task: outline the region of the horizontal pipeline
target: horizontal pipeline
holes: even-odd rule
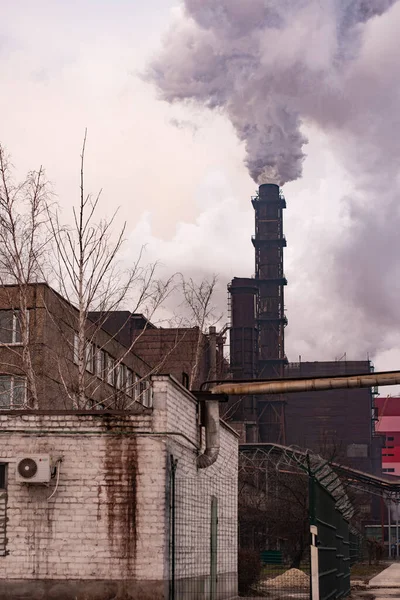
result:
[[[364,388],[400,384],[400,371],[391,371],[389,372],[376,372],[368,374],[360,374],[345,376],[307,378],[285,379],[265,381],[252,380],[248,382],[237,382],[231,381],[219,384],[209,390],[214,394],[241,395],[255,395],[284,394],[294,392],[306,392],[339,389],[345,389]]]

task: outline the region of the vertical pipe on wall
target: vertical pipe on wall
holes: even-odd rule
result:
[[[396,497],[396,556],[397,560],[399,557],[399,517],[398,513],[399,507],[399,499],[400,498]]]
[[[176,504],[176,486],[175,488],[176,479],[177,459],[174,459],[173,455],[170,455],[170,575],[169,596],[169,600],[175,600],[175,552],[176,530],[176,520],[175,516]]]
[[[389,560],[391,557],[391,511],[391,502],[389,499],[388,504],[388,554]]]
[[[209,329],[209,378],[214,381],[217,377],[217,345],[216,326],[210,326]]]
[[[217,570],[218,548],[218,501],[217,497],[213,496],[211,498],[211,519],[210,542],[210,600],[217,600]]]
[[[383,496],[382,495],[380,500],[381,510],[381,530],[382,542],[384,545],[385,539],[385,508]]]

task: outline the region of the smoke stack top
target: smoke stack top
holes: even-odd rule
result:
[[[162,53],[151,63],[146,77],[156,84],[163,98],[169,102],[190,100],[200,105],[224,111],[234,127],[245,148],[245,162],[251,176],[258,184],[271,183],[280,185],[300,177],[304,155],[303,148],[307,141],[301,129],[303,120],[325,127],[341,128],[352,118],[353,104],[342,100],[348,96],[347,78],[352,65],[358,56],[364,29],[370,20],[386,11],[394,4],[395,0],[209,0],[184,0],[180,15],[166,36]]]
[[[259,196],[260,200],[268,201],[272,202],[280,200],[279,199],[279,186],[275,184],[263,184],[259,186]]]

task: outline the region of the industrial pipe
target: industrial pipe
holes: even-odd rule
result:
[[[204,402],[205,418],[205,431],[206,445],[204,453],[197,457],[197,467],[200,469],[209,467],[217,460],[220,448],[220,425],[219,404],[219,400],[208,400]]]
[[[267,381],[261,381],[253,380],[246,382],[239,382],[231,381],[219,384],[209,390],[214,394],[243,395],[254,395],[285,394],[293,392],[297,392],[320,391],[324,390],[362,388],[400,384],[400,371],[390,371],[388,372],[378,372],[367,374],[360,374],[345,376],[273,380]]]

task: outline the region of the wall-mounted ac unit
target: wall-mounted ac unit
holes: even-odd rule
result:
[[[51,457],[47,454],[39,454],[35,455],[28,455],[17,457],[16,462],[16,481],[20,483],[48,483],[51,479]]]

